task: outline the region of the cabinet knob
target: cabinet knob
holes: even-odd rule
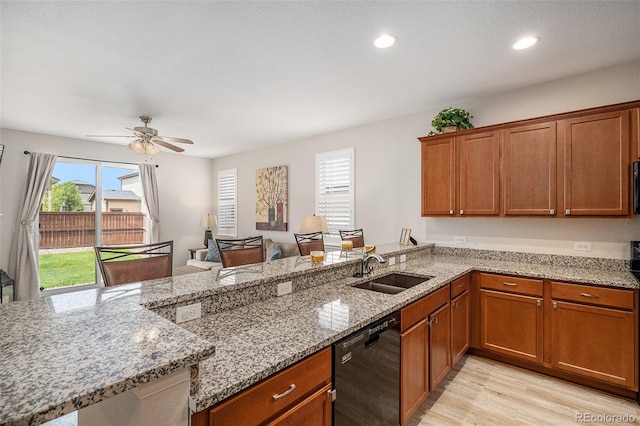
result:
[[[550,210],[550,215],[554,215],[555,214],[555,210],[553,209]]]
[[[552,307],[555,309],[557,309],[557,303],[556,301],[552,301]]]
[[[453,215],[454,214],[454,210],[453,209],[449,211],[451,212],[448,214]]]
[[[536,300],[536,305],[539,306],[541,306],[541,300],[539,299]]]
[[[570,209],[566,209],[565,211],[565,215],[570,215]]]
[[[460,210],[460,215],[463,215],[464,214],[464,210]]]

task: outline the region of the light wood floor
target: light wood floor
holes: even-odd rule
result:
[[[420,407],[408,423],[409,426],[442,425],[572,425],[584,423],[592,425],[633,424],[640,424],[640,408],[635,401],[626,400],[521,369],[475,356],[467,355],[456,366]],[[616,416],[627,415],[627,419],[623,418],[602,418],[603,415]],[[595,417],[586,422],[588,414]],[[583,415],[582,420],[577,417]]]

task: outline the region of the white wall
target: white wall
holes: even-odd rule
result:
[[[367,242],[378,243],[397,241],[402,227],[412,228],[417,239],[452,245],[454,235],[468,236],[466,247],[499,249],[616,258],[628,258],[629,239],[640,239],[640,219],[563,219],[549,220],[530,218],[421,218],[420,213],[420,144],[416,139],[429,133],[431,119],[441,108],[284,144],[270,148],[214,159],[214,171],[238,167],[238,185],[239,235],[244,236],[261,234],[279,241],[294,241],[292,233],[298,231],[302,216],[314,213],[315,154],[355,146],[356,204],[356,226],[364,228]],[[474,116],[473,124],[479,126],[640,99],[640,61],[522,89],[471,100],[463,104],[445,105],[440,107],[457,106],[470,110]],[[289,165],[289,232],[261,232],[255,230],[255,169],[277,165]],[[593,252],[573,252],[573,241],[589,241],[593,243]]]
[[[160,166],[156,170],[159,187],[161,231],[161,239],[174,240],[174,265],[185,265],[189,254],[187,248],[201,247],[204,230],[198,227],[200,216],[212,211],[213,205],[214,182],[211,171],[212,167],[212,160],[186,156],[179,154],[160,153],[152,157],[149,161]],[[43,152],[63,156],[112,161],[139,163],[149,158],[124,149],[119,145],[101,143],[5,129],[1,129],[0,143],[6,145],[0,168],[0,211],[3,215],[0,219],[0,268],[7,270],[11,240],[16,224],[17,212],[26,183],[26,176],[28,165],[28,157],[22,151]]]

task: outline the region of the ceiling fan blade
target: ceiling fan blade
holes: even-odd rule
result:
[[[171,144],[164,141],[158,138],[153,138],[153,142],[159,145],[174,151],[177,152],[182,152],[185,150],[184,149]]]
[[[122,135],[86,135],[86,137],[117,137],[132,138],[136,136],[130,135],[126,136]]]
[[[172,142],[177,143],[193,144],[193,141],[189,140],[189,139],[161,136],[163,140],[167,140]]]

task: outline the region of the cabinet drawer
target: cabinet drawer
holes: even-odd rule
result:
[[[470,273],[450,283],[450,295],[451,299],[466,291],[470,289]]]
[[[419,321],[425,318],[434,311],[445,304],[450,301],[450,292],[448,286],[440,289],[407,306],[401,310],[401,330],[403,332]]]
[[[292,406],[315,391],[331,382],[331,348],[327,348],[259,383],[214,407],[210,413],[210,426],[224,425],[255,424],[262,423],[283,410]],[[287,393],[279,398],[273,397]]]
[[[531,279],[482,273],[480,278],[481,288],[496,290],[513,293],[537,296],[541,297],[543,294],[543,284],[542,280],[536,279]]]
[[[604,306],[629,310],[633,310],[635,305],[635,295],[633,290],[629,290],[599,287],[593,286],[555,282],[551,282],[551,297],[554,299],[573,301],[586,304]]]

